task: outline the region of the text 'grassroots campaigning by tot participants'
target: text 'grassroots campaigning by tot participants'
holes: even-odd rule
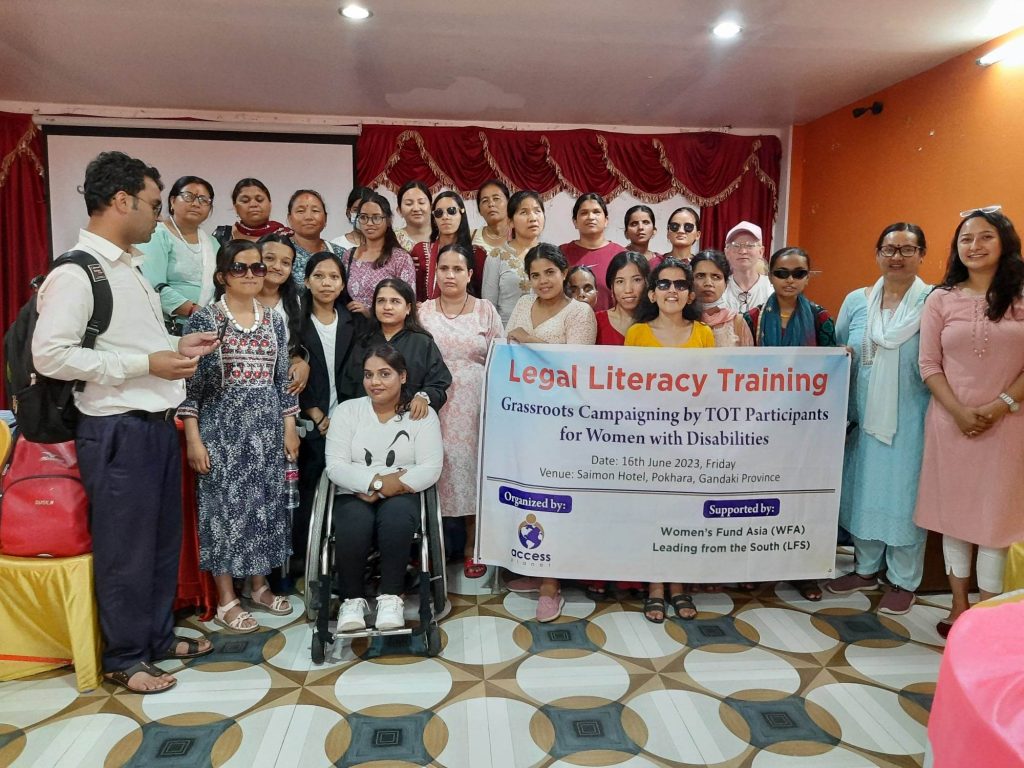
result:
[[[482,562],[505,566],[519,573],[567,578],[713,582],[827,577],[833,572],[849,380],[849,359],[842,348],[694,349],[493,344],[487,365],[480,447],[478,553]]]

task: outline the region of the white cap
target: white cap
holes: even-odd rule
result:
[[[731,242],[734,236],[739,233],[744,232],[748,233],[754,236],[759,243],[763,241],[761,228],[757,225],[747,221],[741,221],[730,229],[726,235],[725,242],[727,243]]]

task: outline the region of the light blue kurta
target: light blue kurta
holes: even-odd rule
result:
[[[195,253],[196,245],[186,243],[174,235],[164,222],[159,222],[149,242],[135,246],[144,254],[142,272],[154,287],[161,284],[168,285],[159,294],[164,315],[169,317],[172,311],[188,301],[202,305],[205,299],[212,299],[212,284],[204,286],[204,281],[212,278],[213,262],[220,246],[210,235],[200,229],[199,236],[202,247],[199,253]],[[205,286],[210,295],[205,298],[202,294]],[[184,324],[186,318],[177,318],[179,323]],[[210,259],[210,263],[205,265],[206,259]]]
[[[919,545],[926,539],[926,531],[916,526],[913,521],[924,443],[924,417],[930,398],[930,392],[921,380],[918,360],[920,337],[916,335],[901,346],[899,352],[898,426],[891,447],[855,427],[847,437],[840,508],[840,524],[858,538],[882,541],[891,546]],[[862,347],[867,321],[867,295],[862,287],[849,294],[844,301],[836,323],[836,332],[839,343],[853,348],[849,419],[860,424],[865,413],[871,365],[862,365]]]

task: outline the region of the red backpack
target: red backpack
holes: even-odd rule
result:
[[[80,475],[73,441],[53,444],[38,443],[19,437],[15,444],[11,461],[4,472],[0,490],[0,551],[5,555],[23,557],[71,557],[91,552],[92,544],[89,529],[89,503]]]

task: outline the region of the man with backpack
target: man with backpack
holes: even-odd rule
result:
[[[162,184],[157,170],[120,152],[103,152],[88,165],[83,190],[89,221],[74,249],[94,256],[103,276],[92,276],[77,264],[62,264],[51,271],[37,294],[38,316],[32,338],[32,359],[38,374],[55,379],[86,383],[74,396],[79,415],[75,439],[81,476],[90,501],[96,597],[104,642],[103,668],[109,680],[136,693],[157,693],[175,686],[175,679],[150,663],[158,660],[193,658],[213,651],[209,641],[175,637],[172,611],[181,542],[181,462],[174,414],[185,395],[184,381],[194,373],[199,357],[217,348],[216,333],[171,337],[164,326],[159,298],[138,267],[142,257],[131,245],[149,241],[160,215]],[[94,307],[93,280],[106,278],[114,300],[109,324],[90,349],[82,346]]]

